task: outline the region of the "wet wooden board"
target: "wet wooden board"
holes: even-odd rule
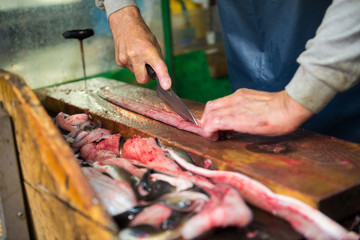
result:
[[[46,111],[32,90],[27,86],[22,78],[16,75],[0,70],[0,102],[11,117],[13,125],[23,183],[26,191],[26,202],[30,209],[28,216],[33,227],[32,232],[36,239],[117,239],[118,229],[110,216],[100,202],[90,184],[82,173],[80,168],[70,148],[65,142]]]
[[[99,203],[92,188],[88,183],[81,172],[77,163],[66,142],[60,137],[56,128],[32,91],[26,85],[20,77],[9,73],[0,71],[0,102],[10,114],[14,124],[14,129],[19,156],[21,170],[28,208],[28,212],[24,215],[31,221],[32,238],[37,239],[117,239],[118,228],[116,228],[103,207]],[[246,229],[229,228],[219,229],[208,234],[205,239],[220,239],[224,240],[241,239],[249,239],[247,234],[251,234],[251,239],[265,239],[269,240],[286,239],[301,239],[300,235],[294,231],[288,223],[256,208],[252,208],[254,219]]]
[[[95,120],[99,119],[106,128],[129,137],[134,134],[157,137],[170,145],[184,149],[193,155],[197,164],[201,166],[204,159],[211,159],[213,163],[212,168],[240,172],[260,181],[277,193],[291,196],[301,200],[317,208],[334,219],[340,219],[360,210],[360,149],[360,145],[331,137],[302,130],[286,136],[271,138],[239,134],[235,138],[213,142],[191,133],[183,131],[116,106],[100,98],[97,93],[101,87],[107,86],[114,92],[120,95],[157,105],[165,107],[157,97],[154,91],[103,78],[88,80],[88,90],[84,90],[84,82],[76,82],[36,91],[46,109],[55,113],[62,111],[71,114],[82,112],[88,112]],[[200,118],[204,107],[201,103],[184,100],[196,117]]]

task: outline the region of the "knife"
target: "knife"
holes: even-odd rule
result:
[[[170,90],[164,90],[161,86],[158,78],[156,73],[152,67],[148,64],[144,65],[146,66],[147,74],[153,79],[157,81],[157,93],[158,97],[180,116],[184,119],[191,122],[196,125],[198,125],[197,121],[196,120],[193,115],[188,108],[172,89],[168,89]]]

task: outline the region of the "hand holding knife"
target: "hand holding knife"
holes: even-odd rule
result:
[[[196,120],[193,115],[188,108],[172,89],[168,89],[170,90],[164,90],[161,86],[158,78],[156,73],[152,67],[148,64],[145,65],[147,72],[147,74],[153,79],[157,81],[157,94],[162,101],[163,101],[173,110],[180,116],[184,119],[189,121],[196,125],[198,125],[197,121]]]

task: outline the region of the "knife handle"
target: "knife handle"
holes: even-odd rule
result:
[[[77,30],[73,30],[67,31],[63,33],[63,37],[66,39],[73,38],[80,40],[80,41],[84,39],[94,35],[94,33],[93,29],[79,29]]]
[[[151,79],[158,80],[157,75],[153,68],[148,64],[145,64],[145,65],[147,72],[147,73]]]

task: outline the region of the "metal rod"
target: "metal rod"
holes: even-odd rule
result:
[[[82,63],[83,69],[84,79],[85,85],[85,89],[87,92],[87,87],[86,74],[85,61],[84,54],[83,45],[83,41],[81,40],[79,40],[80,44],[81,53]]]

